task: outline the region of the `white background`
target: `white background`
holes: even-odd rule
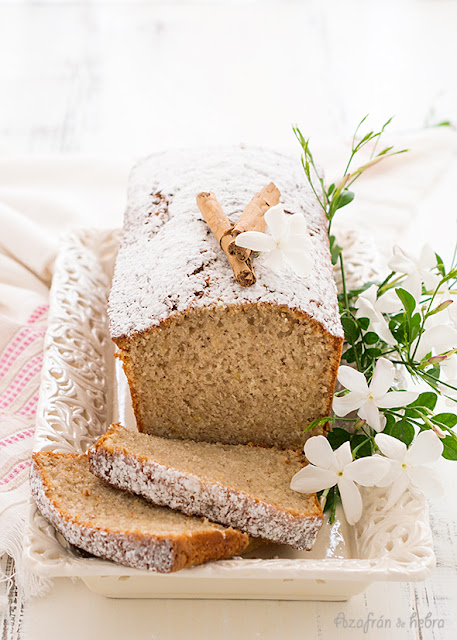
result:
[[[396,114],[391,133],[400,137],[445,119],[457,121],[456,63],[457,59],[457,1],[430,1],[259,2],[74,2],[70,0],[59,2],[0,2],[0,152],[3,158],[15,155],[80,154],[84,156],[107,156],[128,164],[141,154],[170,147],[209,146],[242,142],[298,151],[290,126],[295,122],[322,148],[338,148],[347,142],[359,118],[369,112],[376,124]],[[90,593],[83,585],[58,580],[51,594],[25,609],[25,639],[134,638],[141,640],[222,639],[383,638],[455,638],[457,527],[455,506],[444,500],[433,505],[432,518],[439,567],[427,583],[376,585],[347,604],[336,603],[185,601],[109,601]],[[456,219],[453,201],[454,182],[444,175],[447,187],[439,206],[442,218],[433,218],[434,204],[426,204],[409,227],[416,241],[431,235],[446,249],[449,233],[439,224]],[[360,632],[335,628],[334,619],[342,610],[348,618],[365,619],[368,612],[391,619],[394,629],[399,617],[407,623],[404,630]],[[411,614],[445,620],[444,632],[409,628]],[[440,180],[445,172],[441,164],[433,179]],[[415,200],[415,192],[408,190],[407,201]]]

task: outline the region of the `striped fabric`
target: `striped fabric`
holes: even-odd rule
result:
[[[21,324],[5,316],[0,315],[0,548],[4,549],[17,558],[21,548],[22,530],[28,496],[28,478],[35,425],[35,419],[42,362],[42,352],[48,306],[43,303],[34,308],[25,322]],[[3,608],[4,625],[9,620],[20,620],[19,609],[22,609],[23,593],[17,591],[15,581],[15,572],[20,570],[8,556],[4,556],[0,570],[0,620]]]

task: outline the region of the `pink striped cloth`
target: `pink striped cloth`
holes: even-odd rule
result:
[[[0,317],[0,556],[5,552],[14,558],[16,569],[16,583],[25,597],[40,591],[40,580],[24,571],[21,560],[23,533],[29,495],[28,479],[35,428],[35,417],[38,399],[42,361],[43,340],[46,329],[48,305],[48,294],[55,249],[54,241],[33,222],[9,207],[0,204]],[[0,582],[7,579],[0,571]]]
[[[3,317],[0,321],[2,328],[2,338],[9,337],[0,356],[0,492],[11,491],[22,483],[30,465],[30,455],[31,439],[34,433],[34,420],[38,398],[38,392],[42,360],[42,346],[47,313],[47,304],[40,304],[33,311],[24,326]]]

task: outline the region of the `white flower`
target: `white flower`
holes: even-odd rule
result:
[[[379,486],[385,486],[392,485],[386,507],[389,508],[394,505],[410,484],[417,488],[430,497],[438,497],[443,493],[443,488],[436,472],[425,465],[435,462],[441,456],[443,449],[443,444],[437,435],[432,430],[419,433],[413,443],[408,449],[402,441],[386,434],[376,434],[375,442],[383,454],[389,459],[390,469],[384,478],[379,482]]]
[[[325,436],[315,436],[308,439],[304,447],[304,451],[309,464],[294,475],[290,485],[292,490],[304,493],[312,493],[338,485],[346,518],[349,524],[354,524],[360,519],[362,512],[362,500],[359,489],[355,483],[365,486],[373,486],[387,474],[390,465],[380,456],[366,457],[353,461],[349,442],[345,442],[334,452]]]
[[[272,271],[279,272],[285,263],[293,269],[297,275],[304,277],[310,274],[315,260],[310,253],[313,247],[304,216],[298,213],[294,214],[286,214],[281,204],[270,208],[265,214],[265,220],[271,235],[255,231],[246,231],[237,236],[235,242],[237,246],[264,253],[263,261]]]
[[[435,298],[435,303],[432,310],[433,312],[426,320],[424,325],[426,329],[439,325],[446,324],[453,326],[457,329],[457,296],[453,293],[450,292],[446,285]],[[441,306],[441,310],[437,311]]]
[[[401,302],[395,292],[389,291],[377,298],[378,288],[373,285],[360,294],[354,306],[357,307],[356,318],[365,317],[370,320],[370,328],[379,335],[381,339],[390,345],[397,343],[388,327],[388,324],[382,313],[394,313],[401,310]]]
[[[406,279],[399,285],[412,294],[419,301],[422,291],[422,284],[423,282],[427,290],[434,290],[438,284],[440,277],[429,270],[435,268],[437,263],[436,256],[429,244],[425,244],[422,249],[418,260],[396,245],[393,249],[393,256],[388,263],[389,268],[393,271],[407,275]]]
[[[412,354],[415,350],[414,360],[421,360],[430,352],[434,355],[439,355],[444,354],[457,348],[457,328],[446,324],[439,324],[426,329],[420,337],[419,343],[416,350],[417,340],[412,344]]]
[[[386,418],[379,413],[379,408],[405,407],[418,398],[418,393],[405,391],[389,391],[393,383],[395,375],[395,367],[390,361],[384,358],[378,358],[370,385],[368,385],[364,374],[350,367],[343,365],[339,367],[338,380],[350,393],[341,397],[335,396],[333,402],[333,409],[336,415],[342,417],[353,411],[357,410],[358,416],[365,420],[377,432],[382,431],[385,426]]]
[[[447,406],[455,408],[457,399],[457,378],[453,379],[449,378],[445,381],[450,385],[455,388],[453,389],[443,384],[438,383],[439,389],[442,395],[447,396],[445,403]]]
[[[457,296],[453,295],[455,296],[452,296],[453,301],[451,305],[448,307],[448,311],[449,317],[455,328],[457,329]]]

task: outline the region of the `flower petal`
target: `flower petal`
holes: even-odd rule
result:
[[[402,471],[395,481],[392,484],[385,507],[386,509],[390,509],[398,500],[401,497],[408,487],[410,482],[406,471],[402,470]]]
[[[356,308],[357,308],[359,301],[367,301],[373,306],[375,305],[377,298],[377,290],[378,290],[377,286],[373,284],[359,295],[357,300],[355,304]]]
[[[414,297],[417,302],[419,301],[422,293],[422,279],[420,275],[417,271],[414,271],[403,281],[399,283],[399,286],[409,292]]]
[[[291,235],[287,241],[287,245],[286,250],[294,250],[306,251],[311,252],[314,248],[311,240],[309,236],[299,235]]]
[[[361,394],[354,392],[350,392],[343,396],[334,396],[333,403],[333,409],[334,413],[338,416],[343,417],[356,410],[360,408],[366,401],[366,395]]]
[[[344,511],[348,524],[353,525],[360,520],[362,513],[363,506],[360,492],[354,482],[341,476],[338,482],[338,485]]]
[[[388,463],[388,469],[386,474],[381,479],[376,482],[376,486],[380,487],[384,487],[388,486],[394,482],[399,476],[403,471],[401,462],[390,458],[384,458]]]
[[[422,277],[425,287],[428,291],[434,291],[438,285],[440,281],[440,277],[436,274],[428,272],[423,272],[422,270]]]
[[[377,406],[374,400],[370,399],[364,403],[358,411],[359,418],[365,419],[369,426],[370,426],[378,432],[382,431],[385,425],[386,424],[381,421],[381,417]]]
[[[350,444],[347,440],[337,449],[334,452],[336,463],[336,467],[338,471],[343,470],[347,465],[351,463],[353,459]]]
[[[425,494],[428,498],[435,499],[441,497],[444,492],[444,487],[438,474],[435,469],[422,466],[408,469],[408,474],[412,484]]]
[[[457,328],[457,299],[453,299],[452,305],[448,308],[448,311],[450,318],[455,326],[456,330]]]
[[[388,263],[388,267],[393,271],[406,274],[410,273],[415,270],[415,266],[414,262],[410,256],[397,245],[393,246],[393,256]]]
[[[261,258],[263,265],[270,270],[275,273],[280,273],[284,267],[283,252],[276,248],[268,253],[264,253]]]
[[[421,268],[430,269],[436,267],[437,263],[437,259],[435,253],[430,245],[431,244],[426,243],[422,248],[420,253],[419,264],[423,267]]]
[[[401,310],[402,307],[401,302],[397,294],[393,290],[389,290],[384,293],[377,299],[376,306],[378,310],[382,313],[395,313]]]
[[[393,391],[387,393],[382,398],[377,401],[378,406],[384,408],[404,407],[415,401],[418,397],[419,393],[414,392],[402,391]]]
[[[356,309],[357,307],[356,318],[365,317],[369,318],[371,322],[377,322],[379,319],[378,314],[371,303],[369,301],[359,297],[355,303]]]
[[[368,456],[354,461],[347,465],[344,470],[344,477],[354,481],[360,485],[370,487],[375,485],[385,477],[389,470],[390,465],[387,459],[380,456]]]
[[[392,362],[381,356],[377,361],[369,388],[370,393],[376,400],[385,395],[392,385],[395,377],[395,368]]]
[[[288,217],[285,213],[282,205],[278,204],[268,209],[264,217],[268,227],[275,241],[279,242],[287,238],[289,228],[287,218]]]
[[[283,251],[285,260],[292,268],[297,275],[301,277],[305,277],[310,274],[314,265],[314,260],[312,256],[304,250],[291,249],[287,249]]]
[[[426,330],[422,335],[417,349],[415,358],[420,360],[428,353],[433,350],[434,353],[438,355],[444,353],[457,347],[457,329],[452,326],[445,324],[440,324]]]
[[[396,341],[388,326],[388,324],[384,317],[380,316],[377,321],[373,321],[372,325],[370,328],[374,331],[379,335],[381,339],[389,345],[393,345],[396,344]]]
[[[250,249],[253,251],[270,251],[276,247],[276,243],[272,236],[256,231],[247,231],[238,235],[235,240],[235,244],[240,247]]]
[[[431,430],[427,430],[419,433],[408,450],[405,456],[405,463],[408,465],[421,465],[434,462],[439,459],[443,451],[443,444],[439,437]]]
[[[304,452],[306,457],[311,464],[326,469],[335,468],[335,455],[327,438],[321,435],[319,436],[313,436],[307,440],[304,446]]]
[[[308,464],[293,476],[290,486],[292,490],[303,493],[314,493],[318,491],[333,487],[337,482],[338,477],[335,472]]]
[[[404,460],[407,450],[406,444],[392,436],[385,434],[377,434],[375,437],[375,442],[378,447],[384,455],[393,460],[401,462]]]
[[[339,368],[337,376],[338,381],[346,388],[352,391],[362,394],[368,394],[368,386],[365,377],[362,373],[351,367],[342,364]]]
[[[289,228],[289,232],[291,236],[308,236],[309,238],[308,227],[304,215],[296,213],[292,215],[288,215],[287,220]]]

